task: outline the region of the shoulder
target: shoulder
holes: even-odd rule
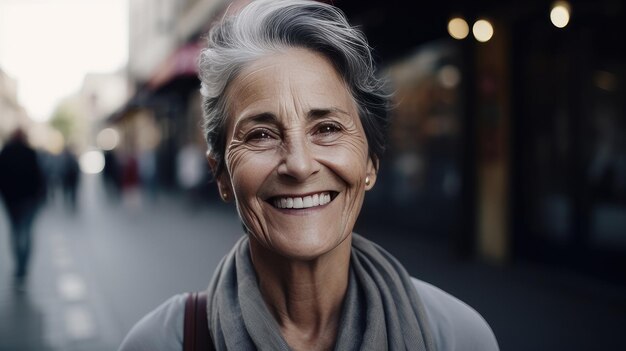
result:
[[[495,336],[487,323],[479,313],[471,307],[455,297],[432,285],[417,279],[411,278],[414,286],[423,302],[430,323],[432,333],[439,350],[449,350],[486,351],[499,350]]]
[[[118,351],[178,351],[182,350],[182,341],[184,317],[184,310],[186,294],[179,294],[170,298],[158,307],[149,313],[136,323],[125,338]]]

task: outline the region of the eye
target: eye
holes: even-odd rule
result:
[[[313,141],[320,144],[330,144],[334,142],[342,136],[343,127],[339,124],[334,122],[323,122],[317,125],[316,125],[312,132],[311,136]]]
[[[267,128],[259,127],[260,128],[255,128],[250,131],[245,135],[244,140],[248,145],[254,147],[264,149],[273,147],[281,143],[280,135],[277,132]]]
[[[319,125],[316,131],[315,130],[315,134],[328,135],[329,135],[340,132],[342,129],[340,126],[334,123],[324,123],[320,125]]]
[[[259,128],[261,129],[255,129],[248,133],[246,137],[246,141],[259,141],[275,139],[272,132],[270,130],[263,128]]]

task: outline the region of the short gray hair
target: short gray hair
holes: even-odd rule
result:
[[[245,65],[261,57],[290,48],[305,48],[321,54],[328,58],[345,82],[355,100],[369,146],[369,155],[376,161],[380,159],[384,151],[388,116],[389,96],[386,92],[384,81],[375,76],[375,70],[370,48],[363,33],[349,24],[342,11],[328,4],[306,0],[258,0],[251,3],[235,16],[228,17],[211,29],[208,36],[208,47],[202,51],[199,62],[199,75],[203,100],[204,130],[210,154],[216,161],[215,176],[219,175],[224,166],[227,108],[226,89]]]

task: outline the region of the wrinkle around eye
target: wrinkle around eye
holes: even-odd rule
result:
[[[276,150],[281,144],[280,140],[272,139],[273,143],[266,142],[250,142],[245,140],[239,139],[233,139],[227,147],[227,151],[228,155],[240,154],[245,151],[258,152],[262,152],[270,150]]]
[[[341,138],[336,142],[332,144],[328,145],[321,145],[319,146],[325,149],[329,149],[323,154],[328,155],[336,155],[340,154],[345,155],[351,155],[350,159],[354,161],[359,160],[359,165],[365,167],[368,159],[367,144],[366,140],[362,139],[352,138]],[[338,159],[333,158],[334,162]],[[322,158],[326,158],[323,155]]]
[[[250,152],[258,152],[256,149],[247,144],[243,140],[237,139],[232,139],[227,146],[225,156],[227,167],[231,172],[239,165],[246,159],[246,155],[250,154]]]

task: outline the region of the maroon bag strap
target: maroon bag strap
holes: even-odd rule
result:
[[[195,292],[187,294],[185,309],[183,343],[183,351],[216,350],[211,339],[208,324],[206,308],[207,304],[207,296],[206,292]]]

